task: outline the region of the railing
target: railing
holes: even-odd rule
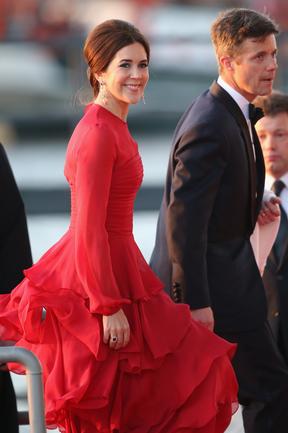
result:
[[[46,433],[44,417],[44,404],[42,378],[42,370],[39,362],[36,356],[31,352],[26,349],[18,347],[4,346],[6,347],[0,347],[0,364],[2,363],[15,362],[25,366],[26,370],[27,384],[28,408],[29,408],[30,433]],[[24,418],[28,419],[23,412]],[[20,422],[21,420],[21,412],[20,414]]]

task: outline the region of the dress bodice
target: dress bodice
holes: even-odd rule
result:
[[[132,235],[133,225],[133,210],[135,197],[142,181],[143,175],[143,165],[138,150],[137,144],[131,136],[128,129],[127,124],[107,110],[92,103],[88,109],[86,125],[89,131],[82,142],[79,142],[79,137],[78,130],[72,137],[67,151],[67,155],[65,167],[65,175],[70,185],[71,191],[71,226],[73,227],[78,209],[77,200],[76,182],[77,170],[77,159],[80,159],[79,153],[85,152],[83,146],[91,146],[93,150],[97,146],[106,146],[106,151],[111,150],[111,160],[113,164],[112,170],[107,169],[107,165],[102,167],[96,164],[92,176],[98,177],[102,177],[103,181],[110,183],[109,193],[107,199],[107,205],[105,209],[101,206],[100,201],[105,199],[105,191],[100,191],[95,189],[95,195],[93,199],[98,203],[98,212],[105,212],[106,216],[105,227],[109,235]],[[94,132],[91,126],[91,117],[94,116]],[[97,134],[105,134],[105,140]],[[94,135],[94,140],[88,137]],[[101,149],[98,149],[98,153],[101,154]]]
[[[109,234],[110,235],[125,234],[132,235],[133,227],[133,212],[135,197],[138,190],[141,184],[143,175],[143,169],[141,159],[138,153],[135,156],[128,160],[122,165],[115,168],[111,185],[110,195],[107,210],[106,228]]]
[[[133,234],[133,212],[135,197],[139,188],[140,187],[143,175],[143,166],[139,154],[134,154],[136,155],[122,164],[116,165],[113,174],[107,207],[105,227],[109,235],[122,236]],[[71,195],[71,220],[70,227],[73,229],[77,216],[77,196],[75,186],[73,182],[70,183]]]
[[[110,315],[124,305],[139,299],[146,299],[162,289],[163,285],[154,274],[144,259],[133,238],[133,210],[135,198],[143,177],[143,168],[137,144],[130,134],[126,123],[101,106],[91,104],[76,127],[68,145],[64,172],[71,189],[71,218],[68,232],[30,269],[25,271],[25,275],[36,284],[51,290],[55,287],[55,279],[58,286],[71,289],[87,301],[91,312]]]

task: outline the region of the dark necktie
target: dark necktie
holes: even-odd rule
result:
[[[260,120],[264,115],[264,113],[262,109],[258,107],[255,107],[253,104],[249,103],[249,108],[248,106],[249,112],[249,118],[253,126],[254,125],[258,122],[256,121]]]
[[[277,236],[274,246],[274,250],[279,264],[285,251],[287,242],[287,235],[288,237],[287,228],[288,224],[286,212],[280,204],[281,216],[280,225]],[[272,190],[276,195],[276,196],[280,196],[281,193],[285,186],[284,182],[279,179],[277,179],[273,184],[271,188]]]
[[[271,188],[274,193],[279,197],[282,191],[285,187],[285,185],[283,181],[279,179],[275,180]]]

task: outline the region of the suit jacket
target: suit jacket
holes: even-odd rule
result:
[[[211,306],[214,312],[216,329],[227,331],[252,329],[263,323],[266,316],[266,303],[263,285],[255,260],[249,239],[255,225],[261,204],[263,194],[265,175],[263,158],[258,139],[254,131],[255,160],[247,122],[240,108],[230,95],[215,82],[211,88],[198,97],[186,111],[177,126],[174,136],[169,162],[165,189],[157,226],[156,241],[150,265],[162,280],[176,302],[186,302],[193,309]]]
[[[13,175],[6,153],[1,143],[0,144],[0,238],[0,293],[9,293],[23,278],[23,269],[30,267],[32,264],[32,259],[26,219],[24,205]]]
[[[28,234],[24,205],[17,186],[8,160],[4,148],[0,142],[0,248],[0,294],[9,293],[23,278],[22,269],[32,266],[32,259]],[[0,408],[1,430],[7,433],[18,433],[17,412],[15,396],[9,373],[0,371]]]
[[[279,241],[280,231],[282,231],[284,244],[283,247],[283,251],[279,257],[276,253],[276,245],[274,245],[269,255],[263,277],[265,287],[268,300],[268,315],[269,321],[273,330],[281,351],[287,363],[288,361],[288,221],[284,210],[282,208],[281,215],[281,223],[276,242]]]

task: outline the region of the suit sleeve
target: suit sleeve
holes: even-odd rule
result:
[[[227,146],[215,131],[209,131],[209,126],[203,125],[182,134],[173,154],[173,173],[172,184],[167,213],[167,233],[168,249],[172,264],[172,286],[180,287],[183,294],[184,302],[188,303],[192,309],[204,308],[211,305],[207,272],[207,245],[209,222],[213,212],[213,208],[227,160]]]
[[[117,156],[115,138],[112,131],[104,126],[93,126],[89,130],[79,148],[77,159],[77,164],[75,184],[77,213],[75,220],[75,232],[76,270],[89,298],[90,312],[107,315],[115,313],[124,303],[131,303],[128,299],[122,298],[113,273],[106,224],[107,208],[113,171]]]

